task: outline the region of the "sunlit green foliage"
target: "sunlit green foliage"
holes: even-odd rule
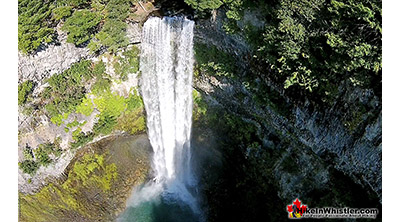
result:
[[[127,105],[125,102],[125,98],[121,96],[115,94],[109,91],[107,91],[100,96],[94,99],[97,109],[101,112],[99,118],[98,122],[94,125],[93,131],[97,134],[101,134],[106,135],[112,132],[113,129],[117,122],[116,120],[121,114],[126,109]]]
[[[93,130],[94,133],[100,135],[106,135],[111,133],[117,123],[116,118],[115,116],[112,116],[108,114],[101,114],[96,124],[94,125]]]
[[[106,135],[110,133],[115,129],[123,130],[129,132],[133,134],[135,133],[144,131],[145,127],[145,122],[143,114],[143,102],[141,98],[138,94],[136,90],[133,91],[128,98],[125,98],[109,91],[107,91],[98,97],[94,100],[96,105],[100,112],[98,122],[94,125],[93,132],[97,135],[101,134]]]
[[[127,132],[131,134],[135,134],[140,132],[144,132],[146,128],[146,123],[144,113],[143,102],[141,97],[135,89],[125,101],[127,105],[127,109],[126,110],[117,120],[116,126],[114,127],[118,130],[121,130]]]
[[[99,61],[99,62],[95,64],[93,70],[93,74],[95,77],[99,77],[103,76],[106,72],[106,67],[103,61]]]
[[[72,7],[70,6],[63,6],[61,7],[60,7],[53,9],[53,19],[58,20],[60,20],[64,18],[69,17],[72,13]]]
[[[86,9],[82,9],[84,10],[79,10],[74,12],[71,17],[68,18],[62,28],[63,30],[67,31],[68,34],[67,38],[67,42],[73,43],[76,45],[80,45],[90,40],[94,35],[95,30],[96,30],[98,25],[101,20],[101,16],[96,13]]]
[[[80,134],[82,131],[82,129],[78,127],[78,128],[73,131],[72,134],[72,138],[75,142],[80,138],[78,138]]]
[[[117,119],[117,123],[116,124],[115,129],[120,130],[127,132],[131,134],[135,134],[140,132],[144,132],[146,128],[146,123],[144,113],[143,102],[141,97],[138,93],[136,89],[135,89],[125,101],[126,105],[127,103],[127,108],[125,112]]]
[[[124,22],[128,15],[131,2],[130,0],[110,0],[105,6],[105,21],[103,26],[100,32],[96,36],[95,40],[90,43],[88,47],[93,51],[97,51],[102,46],[106,47],[110,51],[115,53],[119,48],[127,46],[129,42],[126,36],[126,30],[127,24]]]
[[[192,7],[192,8],[197,10],[202,11],[208,10],[215,9],[219,8],[223,3],[223,1],[219,0],[184,0],[186,4],[187,4]]]
[[[127,106],[125,102],[125,98],[122,96],[117,95],[116,93],[112,93],[111,91],[106,92],[100,96],[94,99],[94,103],[95,103],[97,108],[102,114],[106,114],[114,117],[118,116],[125,110]]]
[[[45,107],[47,112],[51,118],[54,118],[54,122],[61,124],[61,120],[65,118],[65,113],[74,112],[77,106],[81,104],[86,92],[85,87],[85,80],[89,80],[92,74],[90,69],[91,61],[85,60],[78,63],[73,64],[70,69],[67,70],[60,74],[54,75],[48,79],[49,86],[43,91],[42,97],[47,100],[47,104]]]
[[[84,97],[81,104],[76,107],[76,113],[80,113],[84,115],[89,116],[94,110],[94,106],[91,99],[87,97],[87,94],[85,98]]]
[[[91,89],[92,91],[95,95],[99,95],[103,93],[109,89],[110,89],[112,82],[109,77],[103,76],[105,77],[101,76],[96,78],[96,82],[93,85]]]
[[[96,79],[95,83],[92,85],[91,90],[95,95],[99,95],[108,90],[109,88],[110,90],[111,82],[112,84],[111,77],[107,74],[106,73],[106,68],[104,62],[100,61],[101,62],[96,63],[93,68],[93,75]]]
[[[143,108],[144,104],[143,103],[142,97],[139,94],[137,89],[134,89],[126,100],[127,106],[127,110],[129,110],[129,111]]]
[[[37,161],[39,165],[48,166],[52,161],[52,160],[49,156],[49,152],[50,154],[52,150],[50,149],[46,146],[41,144],[38,148],[34,150],[34,153]]]
[[[58,221],[57,216],[61,216],[70,221],[74,221],[77,217],[94,218],[98,212],[86,208],[85,206],[90,206],[94,202],[87,197],[89,191],[94,191],[93,195],[100,193],[109,192],[114,182],[118,176],[117,167],[114,163],[110,164],[106,163],[105,156],[96,154],[85,154],[81,159],[75,163],[69,173],[67,178],[62,184],[52,183],[46,186],[37,193],[32,195],[22,194],[19,195],[20,207],[20,216],[23,221]],[[67,218],[68,214],[71,218]]]
[[[32,91],[33,87],[33,82],[31,81],[26,81],[18,85],[18,105],[21,105],[25,103],[28,97]]]
[[[49,26],[49,18],[50,20],[52,6],[51,5],[52,0],[43,1],[41,0],[18,0],[18,49],[24,53],[29,53],[33,52],[38,49],[41,44],[51,42],[53,39],[54,29]]]
[[[132,48],[124,52],[123,51],[123,56],[118,57],[118,62],[114,64],[114,68],[117,75],[118,74],[122,80],[125,80],[128,74],[137,72],[139,69],[139,50],[136,46],[132,46]]]
[[[67,119],[70,113],[71,112],[66,112],[68,113],[58,114],[57,114],[51,117],[51,122],[57,125],[58,126],[59,126],[64,122],[63,120]],[[51,104],[47,104],[45,107],[47,112],[49,112],[49,109],[54,108],[52,107],[56,107],[55,106]]]

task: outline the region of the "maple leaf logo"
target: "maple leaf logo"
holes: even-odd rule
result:
[[[287,205],[287,210],[289,214],[289,218],[293,219],[294,218],[301,218],[301,217],[305,211],[306,213],[307,205],[302,205],[300,200],[297,197],[295,201],[293,201],[293,204],[289,205]]]

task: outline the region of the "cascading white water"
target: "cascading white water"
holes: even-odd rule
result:
[[[144,23],[141,48],[140,69],[142,76],[141,88],[147,116],[148,136],[154,152],[152,166],[155,173],[155,183],[163,186],[166,192],[172,194],[193,207],[194,199],[187,188],[195,184],[192,174],[190,161],[191,157],[190,148],[190,142],[192,118],[192,91],[193,61],[193,32],[194,22],[182,17],[165,17],[161,19],[157,17],[151,17]]]

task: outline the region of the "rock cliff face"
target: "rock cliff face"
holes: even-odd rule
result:
[[[56,138],[62,139],[60,146],[65,152],[61,157],[56,159],[54,164],[46,167],[40,167],[34,176],[23,173],[19,168],[19,191],[25,193],[34,193],[49,182],[48,180],[52,180],[61,176],[74,156],[76,152],[69,149],[69,145],[73,140],[72,132],[79,127],[84,132],[91,132],[100,112],[96,109],[88,116],[77,113],[73,113],[68,116],[61,125],[55,125],[46,114],[38,112],[37,110],[30,114],[24,114],[22,107],[20,107],[18,118],[19,142],[18,156],[20,161],[24,159],[23,150],[25,146],[35,148],[47,142],[54,142]],[[81,48],[77,47],[73,44],[66,42],[66,34],[60,30],[60,24],[57,28],[58,38],[56,42],[49,45],[40,51],[32,55],[28,55],[19,54],[18,81],[23,82],[29,80],[33,81],[35,84],[32,95],[33,102],[41,101],[40,94],[48,85],[45,80],[53,75],[61,73],[72,66],[73,64],[85,59],[90,59],[94,61],[102,60],[106,65],[106,72],[111,76],[116,76],[113,66],[114,60],[109,58],[102,53],[96,54],[91,53],[88,48]],[[121,96],[128,97],[130,93],[131,87],[138,87],[138,78],[137,73],[129,73],[125,81],[112,82],[111,91],[116,93]],[[127,28],[127,36],[131,44],[135,44],[141,41],[141,29],[139,23],[130,23]],[[72,127],[71,130],[65,131],[66,126],[76,121],[85,125]],[[89,95],[88,98],[94,100],[94,95]],[[121,51],[117,56],[121,56]]]
[[[66,43],[66,34],[60,30],[61,26],[60,23],[57,27],[57,31],[58,37],[56,43],[49,45],[45,48],[32,55],[26,55],[19,53],[18,68],[18,74],[20,82],[30,80],[40,83],[44,79],[49,77],[56,73],[60,73],[65,70],[69,68],[72,64],[79,61],[90,57],[90,50],[87,48],[80,48],[71,43]]]
[[[332,168],[348,177],[357,184],[361,185],[368,192],[372,192],[381,199],[382,164],[381,129],[381,99],[372,90],[353,87],[348,83],[343,83],[339,89],[339,96],[326,109],[317,109],[308,101],[298,102],[285,95],[281,87],[277,86],[274,82],[267,79],[259,79],[277,101],[275,105],[283,104],[286,108],[283,112],[267,104],[260,106],[255,103],[250,92],[243,85],[240,81],[224,78],[216,78],[212,76],[200,75],[195,81],[195,88],[207,94],[212,104],[216,104],[226,108],[245,119],[255,124],[259,130],[258,135],[266,147],[271,147],[277,149],[278,145],[269,139],[272,135],[282,141],[289,141],[289,145],[286,149],[287,153],[274,161],[275,165],[274,174],[275,180],[280,188],[279,194],[285,201],[307,194],[307,192],[317,188],[326,189],[332,186]],[[243,72],[255,72],[249,60],[250,49],[243,37],[239,35],[227,35],[222,28],[223,12],[217,12],[216,17],[209,20],[202,20],[197,22],[195,40],[204,44],[212,45],[235,56]],[[288,156],[295,157],[291,159],[299,167],[299,171],[288,173],[283,168],[283,163]],[[257,23],[256,15],[251,17],[252,21]],[[258,24],[262,23],[261,19]]]

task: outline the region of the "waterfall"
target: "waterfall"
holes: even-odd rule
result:
[[[190,143],[192,119],[192,91],[193,61],[193,32],[194,22],[182,17],[151,17],[144,23],[143,30],[140,61],[141,81],[141,89],[146,112],[148,133],[149,139],[154,152],[152,165],[155,176],[154,181],[155,186],[162,187],[164,194],[178,198],[195,209],[195,201],[189,189],[196,183],[191,171],[191,160]]]

